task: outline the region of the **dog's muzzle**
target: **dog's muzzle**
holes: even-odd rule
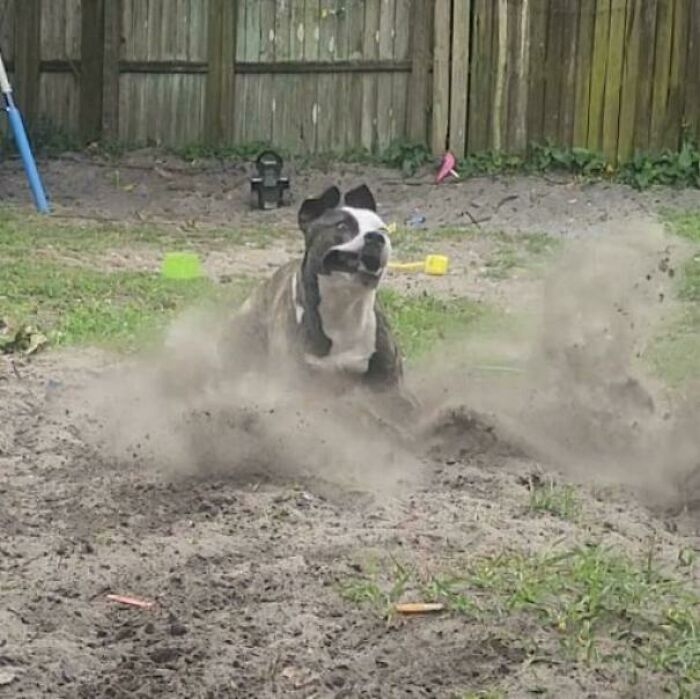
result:
[[[388,236],[380,231],[373,231],[359,235],[347,243],[331,248],[324,257],[323,264],[324,270],[329,273],[336,271],[350,273],[356,273],[369,277],[380,277],[388,263],[390,252],[390,244]]]

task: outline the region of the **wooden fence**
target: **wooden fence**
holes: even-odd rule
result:
[[[42,117],[86,142],[100,137],[134,144],[243,143],[262,140],[300,152],[345,151],[360,148],[379,151],[395,140],[425,141],[438,153],[448,147],[459,155],[491,149],[520,152],[531,142],[550,140],[562,146],[583,146],[623,160],[636,151],[678,147],[684,132],[700,137],[700,0],[0,0],[0,48],[8,61],[17,97],[30,125]]]
[[[575,146],[605,153],[610,160],[627,160],[637,150],[677,149],[685,132],[700,140],[700,2],[696,0],[453,0],[451,10],[439,1],[436,7],[434,97],[432,144],[437,151],[448,145],[459,154],[493,149],[520,153],[529,143],[549,140],[561,146]],[[451,37],[451,45],[437,43],[438,37]]]

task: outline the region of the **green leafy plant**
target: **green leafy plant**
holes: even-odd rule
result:
[[[679,151],[665,151],[656,155],[641,153],[636,153],[630,162],[621,165],[616,180],[628,184],[638,189],[645,189],[653,185],[678,185],[688,187],[700,187],[700,152],[692,141],[685,141]]]
[[[415,173],[422,165],[432,161],[433,158],[428,149],[425,145],[418,143],[413,143],[401,141],[396,141],[389,146],[379,157],[379,162],[386,165],[400,169],[404,174],[411,175]]]

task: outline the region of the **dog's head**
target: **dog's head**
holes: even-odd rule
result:
[[[368,186],[363,185],[346,193],[342,205],[340,192],[337,187],[331,187],[318,197],[305,200],[299,210],[298,219],[299,225],[305,236],[305,275],[341,275],[347,279],[367,287],[376,287],[384,272],[390,256],[391,248],[387,227],[376,211],[376,202]]]

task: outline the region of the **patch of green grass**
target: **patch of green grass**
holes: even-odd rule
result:
[[[381,583],[379,577],[374,575],[368,578],[353,578],[344,582],[340,587],[341,596],[353,603],[359,605],[367,605],[379,610],[386,616],[390,615],[392,608],[405,592],[406,586],[411,577],[411,572],[393,560],[390,575]]]
[[[657,375],[661,377],[671,386],[680,386],[688,380],[700,378],[700,308],[692,307],[687,309],[671,322],[654,340],[645,354],[646,359],[651,365]]]
[[[700,247],[696,254],[683,265],[679,286],[679,295],[681,299],[694,303],[700,302]]]
[[[668,226],[675,234],[694,242],[700,243],[700,210],[665,210],[660,213]]]
[[[419,357],[439,342],[467,330],[472,324],[482,316],[484,311],[482,306],[466,298],[442,299],[425,294],[417,296],[403,295],[391,289],[384,288],[380,292],[381,303],[394,329],[403,352],[411,359]]]
[[[561,245],[559,240],[547,234],[528,233],[512,235],[500,232],[490,234],[496,242],[494,250],[488,259],[486,265],[486,275],[494,279],[506,279],[517,270],[539,269]]]
[[[223,288],[206,279],[187,281],[164,280],[156,273],[130,271],[108,272],[38,261],[23,260],[0,266],[0,316],[11,328],[29,325],[40,329],[53,345],[72,344],[111,344],[127,347],[160,330],[173,314],[191,304],[224,298],[239,299],[249,283],[243,278]]]
[[[560,249],[560,240],[548,234],[542,233],[528,233],[510,234],[502,231],[484,230],[475,230],[471,228],[442,227],[438,228],[412,229],[401,227],[392,237],[392,243],[396,256],[403,261],[415,261],[427,254],[444,252],[440,244],[462,243],[478,239],[492,243],[493,249],[486,262],[486,275],[494,279],[506,279],[516,270],[527,270],[538,269],[548,261],[553,253]]]
[[[144,223],[140,225],[92,221],[78,222],[33,214],[11,207],[0,207],[0,260],[10,261],[17,257],[28,255],[33,257],[50,258],[80,257],[83,262],[88,262],[100,253],[111,250],[122,251],[127,248],[137,251],[147,249],[163,252],[173,249],[213,250],[242,245],[264,248],[285,234],[277,229],[261,227],[255,229],[191,228],[182,231],[169,226]]]
[[[206,279],[184,282],[164,280],[155,272],[101,269],[100,256],[107,250],[156,250],[159,255],[170,249],[209,249],[219,240],[222,246],[240,244],[247,240],[247,233],[239,231],[203,232],[185,236],[179,232],[151,226],[119,226],[108,224],[79,225],[31,216],[8,209],[0,220],[0,317],[12,328],[30,325],[47,335],[52,345],[94,343],[130,346],[140,341],[145,331],[157,331],[179,310],[189,305],[221,298],[240,298],[244,289],[250,287],[250,280],[238,279],[232,285],[220,286]],[[441,339],[462,330],[480,315],[480,306],[464,299],[442,300],[428,296],[406,297],[386,289],[382,291],[382,300],[395,326],[404,351],[411,357],[420,355]],[[250,232],[258,243],[265,238],[265,231]]]
[[[683,302],[683,307],[677,316],[669,321],[647,350],[646,357],[657,374],[674,387],[681,385],[687,380],[700,378],[700,210],[665,210],[662,214],[663,219],[671,232],[689,241],[696,250],[681,266],[677,275],[676,288],[677,297]]]
[[[540,513],[545,512],[562,519],[573,520],[580,514],[581,505],[577,497],[575,487],[567,485],[561,486],[549,481],[535,484],[531,487],[528,506],[532,512]]]
[[[462,614],[501,629],[511,617],[522,632],[524,622],[529,628],[528,636],[535,641],[530,653],[542,659],[560,662],[562,658],[593,668],[610,665],[632,676],[640,668],[659,674],[678,696],[691,697],[700,687],[700,596],[691,579],[679,569],[673,576],[655,566],[651,554],[637,559],[597,544],[537,554],[510,552],[474,558],[446,573],[422,578],[405,566],[401,567],[400,590],[419,588],[425,601],[442,601],[452,613]],[[380,574],[357,579],[385,591],[393,588],[392,570],[382,578]],[[386,614],[385,596],[380,606],[372,596],[355,600],[372,605],[382,614]]]

